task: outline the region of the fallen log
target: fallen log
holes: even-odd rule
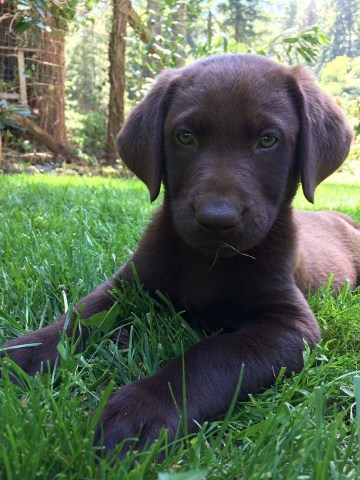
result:
[[[69,145],[60,142],[30,119],[22,115],[13,114],[9,114],[8,117],[14,120],[18,125],[26,130],[30,134],[34,137],[41,143],[45,145],[48,149],[56,155],[60,156],[69,161],[77,162],[79,159],[74,152],[70,149]]]

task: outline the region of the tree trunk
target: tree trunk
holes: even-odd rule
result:
[[[65,76],[64,45],[65,39],[64,28],[60,28],[59,19],[54,13],[46,17],[46,22],[54,29],[50,32],[36,27],[32,28],[22,35],[17,35],[12,29],[17,1],[11,0],[5,2],[0,0],[0,17],[4,14],[11,14],[0,23],[0,44],[5,46],[34,47],[35,53],[31,55],[26,55],[25,62],[26,73],[30,74],[26,81],[28,104],[36,115],[38,125],[62,144],[66,144],[65,111]],[[18,72],[18,65],[14,56],[3,55],[4,63],[2,75],[2,80],[18,83],[14,72]],[[32,51],[28,48],[28,53]]]
[[[65,57],[64,53],[65,43],[65,35],[53,25],[55,31],[49,33],[42,29],[37,29],[31,32],[37,38],[32,42],[37,49],[37,53],[32,57],[33,67],[33,72],[28,82],[28,86],[30,93],[29,103],[31,107],[38,116],[38,122],[39,126],[50,134],[60,143],[66,144],[65,109]],[[50,22],[56,22],[55,16]]]
[[[116,136],[124,121],[124,104],[125,82],[125,45],[126,29],[131,5],[129,0],[112,0],[113,4],[113,12],[112,27],[110,36],[109,53],[110,66],[109,71],[110,92],[108,116],[107,160],[112,164],[118,156],[116,145]]]

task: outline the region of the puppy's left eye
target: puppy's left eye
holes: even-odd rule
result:
[[[194,138],[193,133],[187,130],[183,130],[178,133],[177,134],[176,136],[179,142],[183,145],[188,146],[193,144],[194,142]]]
[[[278,138],[273,135],[269,134],[264,134],[260,139],[259,143],[262,148],[270,148],[274,146],[279,140]]]

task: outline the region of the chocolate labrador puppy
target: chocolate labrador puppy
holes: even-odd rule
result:
[[[153,217],[140,242],[138,249],[115,277],[80,301],[76,309],[84,319],[109,308],[114,303],[113,288],[121,288],[121,280],[133,281],[132,262],[144,287],[151,293],[159,290],[168,295],[179,308],[188,310],[202,327],[212,331],[220,329],[222,333],[205,339],[184,353],[184,358],[176,358],[151,377],[136,381],[113,393],[106,405],[95,434],[96,442],[103,441],[106,450],[130,437],[138,437],[136,448],[142,449],[146,442],[154,440],[163,426],[169,430],[169,438],[173,440],[179,424],[178,410],[183,408],[183,364],[184,359],[188,431],[193,433],[202,420],[216,417],[226,412],[235,392],[242,366],[244,367],[239,399],[271,386],[281,368],[286,366],[287,372],[298,372],[303,366],[304,340],[313,348],[320,338],[319,327],[304,297],[310,286],[316,287],[326,282],[330,274],[334,274],[333,286],[341,287],[347,279],[354,288],[360,274],[360,229],[350,218],[337,212],[294,213],[291,204],[300,182],[307,199],[313,203],[315,187],[339,167],[347,155],[353,135],[339,108],[316,84],[312,75],[302,67],[287,67],[261,57],[250,55],[220,55],[197,61],[189,66],[161,73],[148,94],[132,112],[117,139],[121,157],[128,167],[147,185],[152,200],[157,198],[162,182],[164,186],[164,201]],[[32,376],[46,363],[54,365],[60,333],[65,327],[65,314],[54,324],[7,343],[7,354]],[[40,345],[14,349],[9,348],[30,343]],[[86,340],[89,331],[82,329],[82,336]],[[73,322],[66,329],[71,335]]]

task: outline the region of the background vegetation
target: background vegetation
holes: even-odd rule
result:
[[[345,109],[356,134],[360,131],[360,0],[150,0],[89,0],[19,0],[2,18],[0,29],[17,31],[16,44],[38,46],[36,62],[31,57],[26,72],[31,84],[37,85],[32,103],[41,125],[62,142],[67,138],[79,160],[96,164],[100,161],[114,165],[117,155],[114,145],[114,136],[121,126],[127,113],[144,95],[153,79],[163,67],[177,67],[203,56],[222,52],[256,53],[267,56],[288,64],[301,63],[314,70],[324,88],[337,98],[338,102]],[[360,148],[355,146],[351,157],[358,159]],[[27,152],[31,150],[31,140],[26,144]],[[53,45],[48,53],[46,45]],[[55,119],[64,118],[60,123]]]
[[[360,133],[360,4],[359,0],[261,1],[233,0],[220,1],[210,0],[161,0],[142,0],[132,3],[140,15],[141,23],[151,34],[149,43],[140,42],[138,33],[131,28],[127,28],[126,57],[126,112],[141,99],[155,75],[165,66],[179,66],[205,55],[228,52],[265,54],[288,64],[304,63],[314,70],[323,86],[333,95],[337,97],[349,116],[356,133]],[[107,38],[112,16],[109,2],[101,0],[86,18],[85,23],[71,30],[67,38],[68,65],[67,74],[67,94],[71,107],[68,111],[68,119],[74,119],[75,112],[83,116],[81,123],[86,121],[86,116],[92,116],[98,127],[97,137],[105,139],[101,129],[105,122],[108,97],[107,67]],[[79,123],[75,130],[82,145],[86,140],[86,127],[79,135]],[[70,122],[70,128],[74,131],[74,122]]]

